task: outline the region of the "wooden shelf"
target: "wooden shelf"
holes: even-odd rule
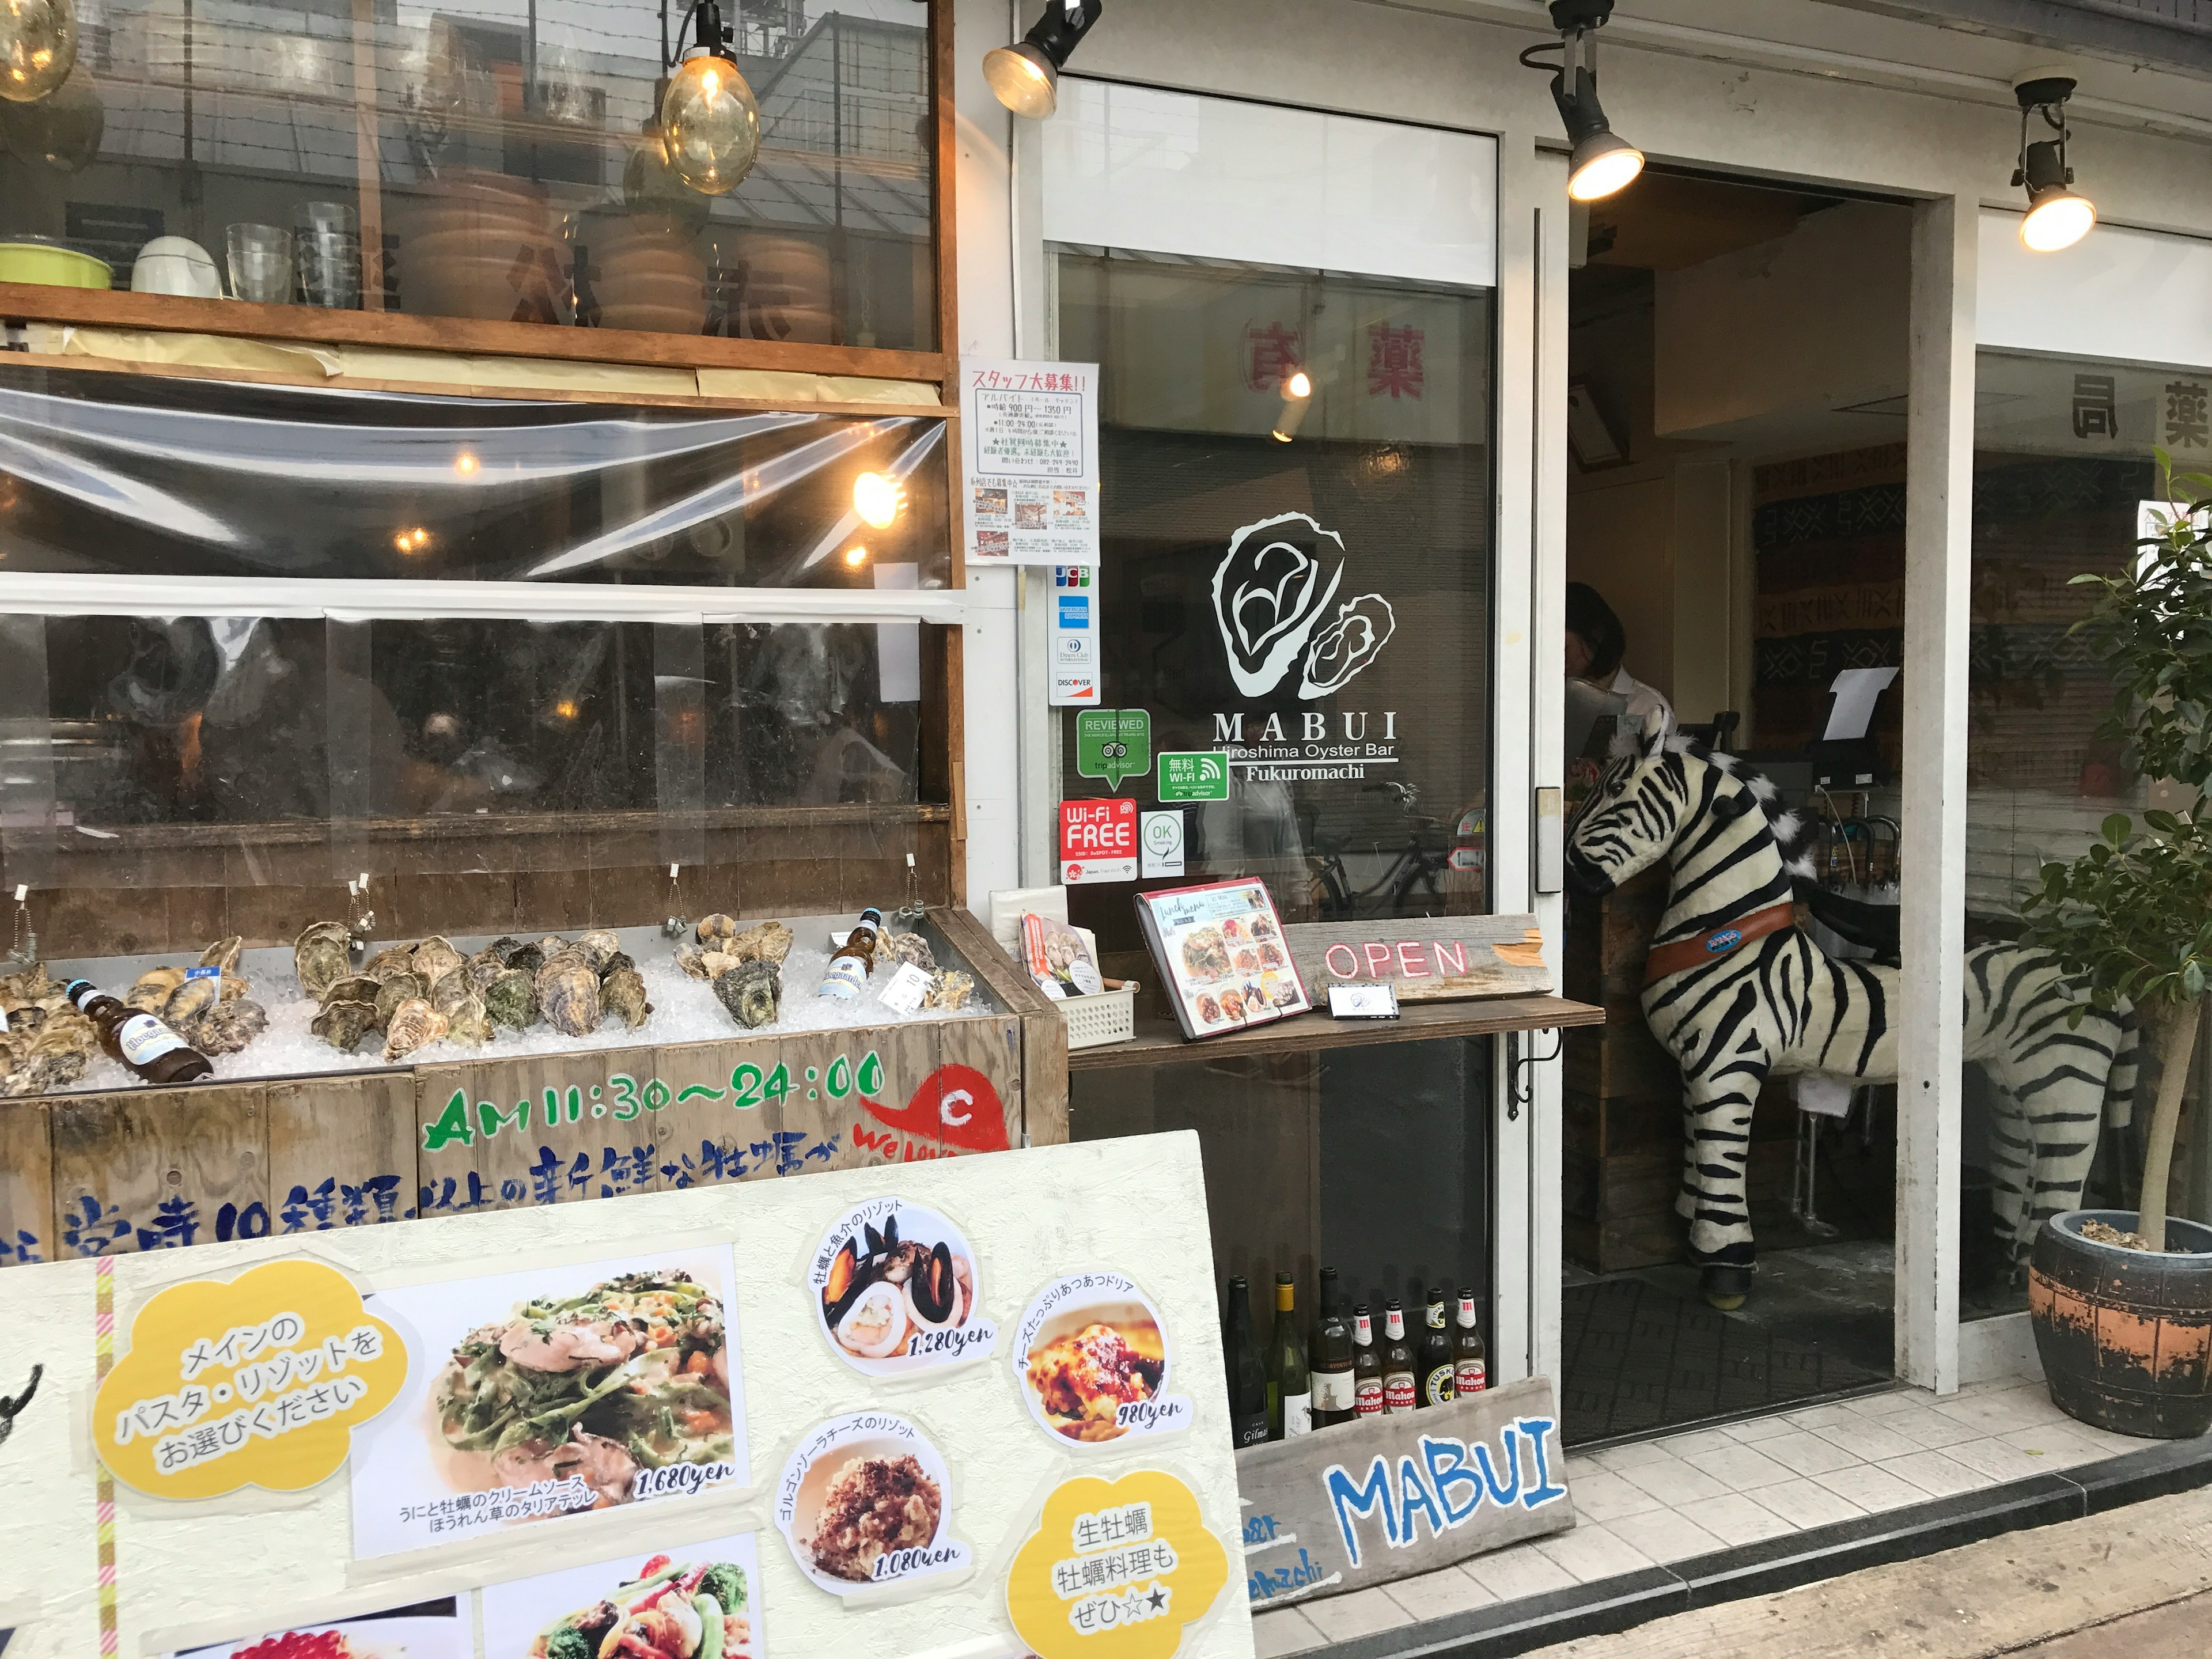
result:
[[[1235,1035],[1195,1042],[1184,1040],[1173,1020],[1139,1018],[1135,1036],[1128,1042],[1074,1051],[1067,1056],[1070,1073],[1206,1060],[1223,1056],[1261,1055],[1602,1024],[1606,1010],[1550,995],[1407,1006],[1396,1021],[1341,1021],[1316,1012]]]

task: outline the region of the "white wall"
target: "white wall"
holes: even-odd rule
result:
[[[1981,288],[1978,341],[1982,346],[2154,363],[2212,366],[2212,242],[2102,226],[2075,247],[2056,254],[2032,254],[2019,241],[2020,214],[1985,210],[1978,227]]]

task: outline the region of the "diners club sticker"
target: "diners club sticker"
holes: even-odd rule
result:
[[[775,1518],[799,1568],[819,1589],[841,1597],[962,1571],[972,1565],[972,1551],[951,1535],[951,1483],[941,1454],[914,1423],[894,1413],[870,1411],[835,1418],[808,1434],[787,1462],[776,1492]]]
[[[1171,1359],[1164,1320],[1133,1280],[1119,1273],[1091,1271],[1053,1279],[1031,1300],[1017,1328],[1012,1355],[1014,1375],[1034,1419],[1061,1445],[1108,1447],[1135,1437],[1182,1433],[1193,1425],[1193,1406],[1188,1397],[1168,1394]]]
[[[988,1358],[998,1340],[998,1327],[981,1313],[980,1273],[974,1249],[957,1225],[938,1211],[883,1197],[853,1207],[831,1225],[810,1260],[807,1279],[816,1297],[818,1325],[836,1356],[870,1376],[891,1377],[952,1367]]]

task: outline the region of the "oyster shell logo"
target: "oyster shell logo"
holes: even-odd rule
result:
[[[1236,531],[1213,578],[1212,592],[1217,622],[1235,684],[1243,695],[1256,698],[1280,687],[1294,664],[1302,663],[1299,695],[1308,699],[1337,691],[1371,664],[1395,631],[1395,612],[1380,594],[1362,594],[1329,610],[1343,579],[1343,538],[1303,513],[1289,512]]]

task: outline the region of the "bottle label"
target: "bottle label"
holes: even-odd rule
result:
[[[1464,1359],[1457,1362],[1455,1385],[1458,1395],[1464,1396],[1483,1391],[1486,1386],[1486,1365],[1483,1359]]]
[[[1410,1371],[1392,1371],[1386,1374],[1383,1382],[1385,1410],[1391,1413],[1413,1411],[1417,1406],[1417,1388],[1415,1376]]]
[[[827,966],[817,994],[842,1000],[855,1000],[868,977],[867,963],[857,956],[836,957]]]
[[[1382,1378],[1370,1376],[1358,1380],[1356,1385],[1356,1408],[1358,1416],[1364,1419],[1384,1414],[1386,1403],[1384,1385]]]
[[[1437,1406],[1451,1402],[1455,1396],[1455,1369],[1448,1364],[1431,1370],[1424,1381],[1423,1389],[1424,1403],[1428,1406]]]
[[[1426,1324],[1430,1328],[1440,1330],[1446,1328],[1446,1306],[1440,1303],[1428,1306],[1425,1312]]]
[[[1313,1431],[1312,1412],[1314,1397],[1310,1394],[1285,1395],[1282,1403],[1285,1438],[1295,1437],[1309,1434]]]
[[[1354,1374],[1349,1370],[1335,1372],[1320,1371],[1311,1373],[1312,1407],[1315,1411],[1329,1413],[1340,1413],[1356,1410],[1358,1394]]]
[[[1267,1414],[1264,1410],[1256,1413],[1234,1416],[1232,1422],[1233,1443],[1237,1448],[1265,1443],[1268,1437],[1268,1425]]]
[[[156,1017],[140,1012],[125,1022],[118,1034],[118,1042],[125,1061],[134,1067],[143,1068],[164,1054],[185,1048],[188,1045]]]

